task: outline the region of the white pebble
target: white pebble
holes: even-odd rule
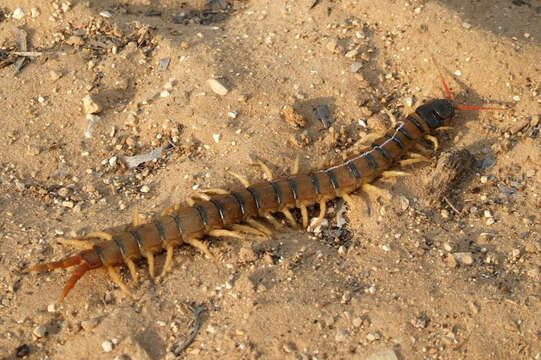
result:
[[[16,8],[13,13],[11,17],[17,20],[18,20],[22,19],[25,15],[25,14],[22,8]]]
[[[160,97],[165,98],[169,96],[170,94],[171,93],[167,90],[163,90],[160,94]]]
[[[102,341],[101,347],[102,345],[103,351],[107,353],[112,351],[113,349],[113,343],[111,341],[107,340],[103,342]]]
[[[107,11],[103,11],[99,13],[99,15],[105,18],[111,18],[112,16],[111,12],[110,12],[106,10]]]
[[[391,247],[389,245],[385,244],[381,246],[382,249],[387,252],[391,250]]]
[[[209,79],[208,81],[207,79],[207,84],[211,87],[212,91],[219,95],[223,96],[227,94],[229,90],[225,87],[222,83],[215,79]]]
[[[408,107],[412,107],[413,103],[413,98],[411,97],[406,97],[405,100],[405,102]]]
[[[31,8],[31,17],[34,18],[38,17],[40,14],[40,10],[37,8]]]
[[[39,325],[33,329],[33,335],[37,337],[37,338],[41,338],[47,335],[47,330],[45,326],[43,325]]]
[[[149,186],[145,185],[144,185],[140,188],[140,192],[144,193],[148,193],[150,190]]]
[[[462,74],[460,70],[457,70],[453,73],[457,76],[461,76]]]
[[[213,134],[213,138],[215,142],[215,143],[219,143],[221,136],[221,134],[215,133],[217,134]]]
[[[228,112],[228,116],[234,119],[237,118],[238,114],[238,112],[234,111],[230,112]]]
[[[520,101],[520,96],[516,95],[514,97],[513,95],[513,100],[516,101]]]
[[[485,218],[489,218],[493,217],[493,216],[490,210],[485,210],[484,212],[484,216]]]
[[[52,303],[50,305],[49,303],[47,310],[48,308],[48,312],[52,313],[56,312],[57,308],[56,310],[56,304]]]
[[[117,157],[115,156],[111,157],[108,161],[108,162],[111,167],[115,166],[115,165],[117,161]]]

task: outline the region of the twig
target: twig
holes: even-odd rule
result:
[[[184,304],[188,306],[189,306],[193,312],[194,313],[195,321],[193,328],[191,331],[191,335],[180,347],[176,349],[175,353],[178,355],[179,354],[189,346],[190,346],[195,339],[199,330],[201,325],[200,314],[206,310],[205,306],[199,307],[198,307],[188,303]]]
[[[42,52],[34,51],[12,51],[8,53],[10,54],[26,57],[34,57],[41,56],[42,54]]]
[[[460,215],[460,213],[452,204],[447,198],[446,196],[443,196],[443,198],[446,202],[452,209],[453,210],[459,215]]]

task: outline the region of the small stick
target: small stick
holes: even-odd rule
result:
[[[443,198],[446,202],[452,209],[453,210],[458,214],[460,215],[460,213],[447,198],[445,195]]]
[[[34,57],[41,56],[42,54],[42,52],[34,51],[12,51],[8,53],[10,54],[26,57]]]
[[[194,326],[192,330],[191,331],[191,336],[175,351],[178,355],[179,354],[189,346],[190,346],[195,339],[199,330],[201,325],[200,316],[201,313],[207,310],[205,307],[198,307],[188,303],[186,303],[187,306],[190,307],[194,314],[195,320]]]

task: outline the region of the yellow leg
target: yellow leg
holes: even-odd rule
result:
[[[155,267],[154,254],[148,251],[143,254],[143,255],[147,260],[149,268],[149,273],[152,279],[156,278],[155,277]]]
[[[384,109],[384,110],[389,117],[391,121],[392,127],[394,128],[397,122],[397,120],[396,118],[389,109],[385,108]]]
[[[216,260],[215,256],[211,253],[206,244],[197,239],[193,238],[188,238],[185,242],[193,247],[194,247],[204,253],[207,257],[211,259]]]
[[[371,184],[363,184],[361,188],[364,192],[378,196],[380,196],[384,197],[391,200],[391,196],[388,191],[385,190],[377,187]]]
[[[411,176],[412,174],[402,171],[391,170],[389,171],[385,171],[380,175],[385,178],[397,177],[406,176]]]
[[[226,195],[230,194],[230,191],[224,189],[216,188],[209,188],[207,189],[201,189],[200,191],[201,193],[210,194],[222,195]]]
[[[278,229],[282,229],[283,227],[275,217],[270,214],[265,214],[264,217],[266,219],[274,226],[274,228]]]
[[[241,182],[243,186],[248,187],[250,186],[250,184],[246,177],[244,176],[231,171],[228,171],[228,173],[235,177]]]
[[[410,159],[400,160],[399,163],[402,166],[406,166],[411,165],[417,163],[424,162],[428,161],[423,159],[417,158],[414,159]]]
[[[361,139],[362,143],[366,144],[371,143],[375,140],[383,136],[379,133],[370,133]]]
[[[454,127],[448,126],[442,126],[435,129],[435,130],[439,131],[454,130]]]
[[[190,196],[194,199],[199,199],[207,201],[208,201],[212,198],[206,193],[202,192],[198,192],[193,194]]]
[[[306,229],[308,226],[308,216],[307,207],[303,205],[301,205],[300,207],[299,205],[300,211],[301,211],[303,228]]]
[[[97,232],[92,232],[85,236],[86,239],[95,238],[97,238],[109,241],[112,240],[112,235],[108,233],[100,231],[95,231]]]
[[[297,152],[297,155],[296,155],[292,170],[292,175],[297,175],[299,173],[300,161],[300,156]]]
[[[349,194],[343,193],[345,194],[341,194],[341,196],[348,205],[349,205],[351,211],[356,209],[356,206],[352,198]]]
[[[192,197],[188,197],[186,200],[186,202],[189,206],[193,206],[195,205],[195,201]]]
[[[239,224],[235,224],[231,226],[232,229],[240,232],[254,235],[266,238],[268,238],[267,234],[253,227],[246,225]]]
[[[83,249],[87,250],[92,248],[94,244],[91,241],[82,239],[71,239],[57,238],[56,241],[64,245],[66,245],[74,247],[79,249]]]
[[[134,212],[132,225],[135,226],[141,225],[140,224],[140,219],[139,215],[138,206],[135,206]]]
[[[320,213],[318,217],[315,221],[311,226],[312,229],[317,227],[321,222],[324,218],[326,214],[326,202],[327,201],[323,200],[319,202],[320,209]]]
[[[419,143],[415,143],[414,148],[418,151],[423,155],[427,157],[430,157],[430,151],[420,144]]]
[[[269,237],[272,236],[273,232],[264,225],[254,219],[247,219],[246,222],[253,227],[264,233]]]
[[[237,238],[243,240],[245,239],[245,236],[238,232],[233,231],[224,229],[214,229],[209,232],[208,235],[214,237],[232,237]]]
[[[439,146],[439,142],[438,142],[437,138],[431,135],[425,135],[424,138],[429,141],[433,143],[434,149],[435,152],[437,150]]]
[[[118,273],[114,267],[112,266],[107,266],[108,272],[111,277],[116,284],[127,294],[132,297],[134,296],[130,289],[129,288],[121,279]]]
[[[159,277],[161,278],[162,277],[168,272],[171,267],[173,263],[174,251],[174,245],[172,244],[168,244],[167,247],[166,260],[161,273]]]
[[[273,176],[272,172],[265,163],[263,163],[260,159],[256,157],[255,162],[255,163],[261,167],[264,173],[267,180],[271,181],[273,178]]]
[[[282,212],[288,221],[291,226],[292,227],[296,229],[298,228],[297,223],[291,212],[287,208],[283,208],[281,212]]]
[[[130,272],[132,279],[133,282],[136,282],[137,278],[137,272],[135,264],[132,259],[126,258],[124,260]]]
[[[163,211],[161,215],[164,216],[168,215],[176,211],[177,210],[179,205],[177,204],[170,206]]]

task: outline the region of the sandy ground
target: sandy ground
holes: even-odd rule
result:
[[[401,359],[541,359],[540,204],[541,3],[537,0],[451,1],[320,1],[311,8],[312,1],[214,1],[212,9],[197,1],[58,1],[4,0],[0,8],[0,265],[0,358],[5,359]],[[58,237],[72,237],[130,222],[136,209],[147,218],[182,200],[198,188],[239,186],[228,170],[244,174],[253,181],[263,178],[261,170],[251,164],[250,155],[260,156],[277,175],[288,175],[298,153],[303,171],[338,163],[367,134],[379,132],[427,99],[441,97],[444,92],[431,56],[436,57],[458,103],[477,105],[490,102],[507,106],[509,111],[459,112],[450,130],[441,132],[439,149],[432,153],[433,162],[403,168],[414,176],[375,182],[393,198],[354,195],[354,208],[337,201],[329,203],[328,225],[312,232],[289,230],[277,232],[271,239],[209,239],[210,248],[219,261],[208,260],[192,247],[176,249],[174,270],[159,282],[150,282],[146,262],[138,263],[139,282],[133,285],[135,299],[125,296],[101,268],[83,277],[62,305],[55,305],[70,274],[66,271],[26,275],[20,270],[37,263],[59,259],[76,251],[54,240]],[[435,199],[431,187],[439,177],[438,165],[445,156],[466,149],[475,157],[441,200]],[[16,36],[28,34],[28,51],[40,51],[42,55],[28,59],[14,75]],[[161,147],[160,158],[127,170],[121,157],[144,154]],[[183,351],[182,345],[196,324],[187,303],[207,309],[199,317],[201,325],[193,343]],[[306,120],[303,127],[295,127],[281,113],[286,104]],[[324,129],[314,110],[325,104],[330,110],[331,129]],[[81,100],[89,94],[100,108],[87,117]],[[218,96],[206,80],[217,79],[229,92]]]

